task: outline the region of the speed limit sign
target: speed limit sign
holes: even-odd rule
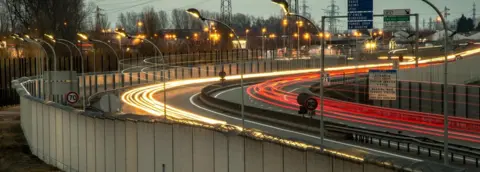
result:
[[[311,111],[315,110],[318,106],[318,103],[316,99],[311,97],[312,98],[308,98],[305,102],[305,105],[304,105],[307,109]]]
[[[77,103],[79,99],[79,97],[78,93],[74,92],[70,92],[66,94],[66,99],[68,103],[73,104]]]

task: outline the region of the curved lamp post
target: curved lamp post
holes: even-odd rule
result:
[[[162,71],[163,85],[164,91],[163,89],[164,97],[164,116],[166,120],[167,118],[167,100],[166,85],[166,81],[165,72],[166,74],[165,68],[166,64],[164,59],[163,54],[160,50],[158,46],[149,40],[148,39],[138,38],[134,36],[128,35],[125,31],[121,31],[117,30],[115,32],[121,36],[130,39],[139,39],[148,43],[153,46],[160,55],[162,57],[161,59],[163,64],[162,65]],[[154,71],[156,76],[156,68],[158,63],[157,60],[159,58],[155,57],[155,66]]]
[[[46,50],[40,43],[33,41],[28,41],[22,38],[17,34],[13,34],[10,36],[14,39],[17,39],[24,42],[33,44],[33,45],[37,46],[41,49],[44,54],[46,58],[48,58],[48,54]],[[37,67],[38,71],[41,75],[40,80],[42,84],[44,84],[44,80],[43,76],[44,72],[43,66],[44,67],[44,61],[40,56],[39,63],[36,64],[41,66]],[[41,85],[40,84],[38,90],[41,97],[42,93],[41,91],[43,91],[43,93],[45,93],[45,89],[43,86],[41,90],[40,89]]]
[[[82,95],[83,103],[83,111],[87,110],[86,109],[86,82],[84,66],[84,58],[81,51],[73,42],[63,39],[54,39],[54,37],[50,35],[45,35],[49,38],[58,42],[62,41],[72,46],[76,49],[80,56],[82,60],[81,65],[82,74],[83,86],[83,97]]]
[[[233,33],[234,34],[237,41],[240,49],[242,49],[239,38],[237,34],[234,30],[233,28],[232,28],[228,25],[220,21],[213,19],[206,18],[202,16],[198,10],[194,8],[191,8],[186,11],[186,12],[190,14],[194,17],[199,19],[203,21],[210,21],[222,24],[223,25],[230,29]],[[244,69],[243,58],[240,58],[240,64],[241,68],[240,73],[240,77],[241,83],[240,81],[241,93],[241,107],[242,125],[242,131],[244,130],[245,126],[244,107],[244,86],[243,79]],[[223,70],[223,65],[222,67],[222,72]]]
[[[25,40],[28,40],[32,42],[39,42],[47,45],[51,50],[53,54],[54,62],[54,71],[58,71],[57,68],[57,59],[58,61],[54,47],[52,45],[45,41],[40,39],[35,39],[29,38],[31,37],[27,35],[23,35],[25,36]],[[52,94],[53,90],[55,90],[55,86],[54,84],[50,84],[50,90],[48,98],[49,100]],[[54,73],[54,78],[56,78],[56,73]],[[49,63],[47,61],[47,67]],[[52,80],[52,78],[48,78],[51,80]],[[50,71],[49,67],[48,70]],[[49,82],[52,83],[54,82]],[[52,98],[54,98],[53,96]]]
[[[117,60],[117,69],[119,73],[120,71],[120,60],[118,55],[114,48],[105,42],[99,40],[93,39],[92,39],[85,34],[80,33],[76,34],[82,38],[82,39],[87,40],[91,42],[101,43],[102,44],[107,46],[113,52]]]
[[[444,164],[448,165],[448,101],[446,101],[448,97],[448,88],[447,90],[448,82],[447,70],[448,68],[448,52],[447,48],[448,40],[448,30],[446,22],[444,17],[438,8],[428,0],[421,0],[426,3],[434,9],[441,19],[444,29],[445,33],[444,38],[444,53],[445,57],[444,62],[444,87],[443,94],[444,100],[443,104],[444,108],[443,107],[444,113],[444,159]]]
[[[314,22],[313,22],[309,19],[303,16],[294,13],[290,13],[288,9],[289,7],[289,3],[284,0],[272,0],[272,2],[278,5],[282,8],[285,13],[286,17],[293,16],[298,17],[303,19],[307,21],[313,25],[319,34],[322,34],[321,45],[321,52],[322,50],[321,57],[321,62],[320,83],[320,103],[319,101],[320,107],[320,133],[321,137],[320,137],[322,146],[324,143],[324,138],[325,134],[324,127],[324,117],[323,113],[324,109],[324,87],[323,83],[325,70],[324,71],[325,65],[324,66],[325,51],[324,53],[325,47],[325,33],[321,30],[325,30],[317,27]],[[322,22],[323,24],[325,19],[323,16],[322,18]],[[323,150],[323,145],[322,148]]]

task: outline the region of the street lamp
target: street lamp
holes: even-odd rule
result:
[[[44,72],[44,66],[45,62],[43,61],[48,58],[48,54],[46,50],[40,43],[33,41],[28,41],[22,38],[17,34],[13,34],[10,36],[14,39],[17,39],[23,42],[25,42],[33,44],[39,47],[43,52],[45,56],[46,57],[42,59],[40,56],[39,62],[37,64],[38,68],[37,66],[38,71],[36,72],[41,73],[41,75],[40,80],[43,85],[44,83],[44,76],[43,78]],[[41,87],[41,85],[39,85],[38,91],[41,97],[43,91],[44,95],[45,93],[45,87]],[[41,88],[43,89],[40,89]]]
[[[230,29],[235,36],[236,40],[237,38],[238,43],[240,43],[239,38],[235,31],[228,25],[220,21],[213,19],[206,18],[202,16],[198,10],[193,8],[191,8],[186,11],[186,12],[190,14],[194,17],[199,19],[203,21],[210,21],[218,23],[223,25]],[[243,79],[244,69],[243,58],[239,58],[241,59],[240,63],[241,67],[240,73],[240,77],[241,83],[240,81],[241,93],[241,107],[242,125],[242,131],[244,131],[245,127],[244,105],[244,86]],[[239,48],[242,49],[241,44],[239,44]],[[245,32],[248,33],[248,31]],[[266,28],[265,31],[266,33]]]
[[[448,33],[446,21],[440,10],[433,4],[430,1],[426,0],[421,0],[426,3],[434,9],[439,16],[439,18],[443,25],[445,33],[444,40],[444,53],[445,57],[444,62],[444,87],[443,91],[444,103],[444,109],[443,107],[444,113],[444,164],[448,165],[448,100],[448,89],[447,90],[448,82],[448,78],[447,74],[448,64],[448,52],[447,48],[448,40]],[[439,21],[438,19],[437,17],[437,21]]]
[[[267,31],[267,29],[266,28],[262,28],[261,33],[262,31],[262,58],[263,58],[265,50],[265,35]]]
[[[324,117],[323,113],[324,107],[324,90],[323,79],[325,71],[325,67],[324,60],[325,56],[324,52],[325,48],[325,41],[324,36],[322,36],[321,44],[322,50],[321,61],[320,82],[320,127],[321,143],[323,146],[324,142],[325,133],[324,128]],[[322,31],[316,26],[314,22],[313,22],[309,19],[303,16],[294,13],[290,13],[288,9],[289,5],[288,4],[285,0],[272,0],[272,2],[278,5],[282,8],[288,18],[290,16],[295,16],[301,18],[302,18],[310,23],[314,26],[318,33],[323,33],[321,34],[325,36],[324,31]],[[322,22],[324,22],[324,20],[322,17]],[[322,149],[323,151],[323,147],[322,145]]]
[[[166,106],[167,108],[166,89],[166,81],[165,72],[166,74],[165,68],[166,64],[162,53],[158,47],[158,46],[149,40],[145,38],[140,37],[136,37],[129,35],[123,30],[117,30],[116,33],[122,37],[125,37],[129,39],[139,39],[144,41],[152,45],[156,50],[162,58],[161,59],[163,64],[162,65],[162,71],[163,85],[164,91],[163,89],[164,95],[164,116],[166,120],[167,118],[167,113]],[[155,57],[155,65],[154,72],[156,76],[157,60],[159,58]]]
[[[56,39],[51,35],[46,34],[43,36],[45,36],[53,41],[61,42],[61,41],[71,45],[72,46],[77,50],[82,60],[81,66],[83,82],[83,105],[83,111],[87,110],[86,109],[86,98],[85,100],[86,94],[86,82],[84,66],[84,58],[81,51],[74,43],[64,39]]]
[[[117,60],[117,69],[119,73],[120,71],[120,61],[119,57],[117,53],[112,46],[111,46],[105,42],[98,40],[89,38],[86,34],[78,33],[77,35],[82,38],[82,39],[87,40],[91,42],[95,42],[103,44],[110,48],[114,54]]]

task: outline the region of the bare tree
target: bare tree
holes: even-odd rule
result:
[[[169,21],[167,12],[162,10],[158,12],[158,21],[159,19],[158,28],[161,29],[165,29],[169,27]]]
[[[14,15],[14,20],[20,23],[21,28],[15,28],[16,30],[25,31],[30,28],[38,29],[39,34],[48,33],[53,33],[57,36],[63,37],[69,39],[74,39],[76,31],[80,30],[89,14],[86,10],[84,0],[64,0],[60,1],[56,0],[6,0],[7,7],[10,13]]]
[[[145,7],[141,14],[140,18],[143,23],[143,28],[146,35],[150,37],[153,36],[159,26],[160,20],[159,22],[159,17],[152,7],[147,7],[146,9]]]
[[[172,17],[172,24],[175,29],[197,29],[201,28],[202,25],[201,21],[193,17],[185,12],[185,10],[179,9],[174,9],[172,12],[171,19]]]

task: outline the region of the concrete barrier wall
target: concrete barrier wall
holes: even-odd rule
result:
[[[22,96],[21,101],[22,127],[33,154],[42,160],[65,171],[80,171],[97,172],[106,171],[133,172],[137,171],[198,172],[226,171],[235,172],[276,172],[280,171],[291,172],[312,172],[316,171],[333,172],[362,172],[391,171],[366,162],[347,158],[324,152],[305,149],[272,142],[268,140],[222,131],[208,127],[187,125],[170,121],[150,120],[140,116],[118,117],[104,117],[99,114],[88,114],[52,103],[45,103],[28,96]]]
[[[65,171],[110,171],[129,172],[133,171],[198,172],[246,172],[276,172],[280,171],[289,172],[313,172],[317,171],[332,172],[352,171],[371,172],[381,171],[383,172],[394,171],[392,167],[350,158],[327,151],[322,151],[291,146],[278,141],[243,135],[226,131],[224,126],[205,127],[141,116],[116,117],[87,113],[51,102],[44,102],[26,94],[20,89],[22,111],[21,112],[21,121],[24,132],[32,153],[47,163],[55,166]],[[245,63],[246,73],[277,71],[317,67],[312,65],[312,60],[297,60],[292,62],[266,60]],[[115,74],[97,75],[97,90],[104,90],[103,85],[107,84],[107,90],[122,87],[121,75]],[[220,67],[211,65],[195,68],[192,72],[192,78],[212,77],[218,75]],[[123,75],[125,86],[138,85],[138,71],[131,74],[127,73]],[[96,79],[88,75],[86,85],[87,95],[95,94],[95,89],[89,84]],[[147,83],[153,80],[153,72],[148,75],[140,74],[140,78]],[[237,74],[237,65],[228,65],[227,74]],[[176,69],[166,73],[171,77],[175,77],[175,73],[183,73]],[[160,79],[161,73],[157,72],[156,80]],[[183,75],[177,74],[175,79],[181,79]],[[79,77],[81,88],[84,81]],[[184,69],[184,78],[189,71]],[[30,90],[35,90],[33,85]]]
[[[456,84],[464,84],[466,81],[480,77],[480,68],[476,65],[480,63],[480,57],[476,56],[474,57],[470,57],[459,60],[453,62],[449,62],[447,71],[448,73],[448,82]],[[427,82],[437,82],[444,83],[444,64],[436,64],[438,65],[433,65],[425,67],[416,68],[402,69],[399,71],[398,76],[400,80],[407,80]]]

